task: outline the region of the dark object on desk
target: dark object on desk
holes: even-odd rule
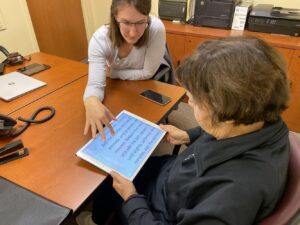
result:
[[[18,121],[19,120],[26,123],[20,129],[16,130],[15,129],[15,125],[17,124],[16,120],[13,119],[7,116],[0,114],[0,136],[5,135],[11,137],[16,137],[18,136],[26,130],[31,124],[32,123],[43,123],[51,119],[55,114],[55,110],[53,107],[49,106],[45,106],[38,109],[32,114],[30,118],[27,119],[22,117],[18,117]],[[41,119],[37,120],[35,119],[40,112],[42,112],[43,111],[50,111],[49,115]]]
[[[215,28],[231,29],[231,27],[234,11],[236,5],[240,3],[240,0],[196,0],[194,16],[193,25],[198,26],[217,27]]]
[[[30,154],[27,148],[22,148],[24,147],[22,141],[20,140],[9,143],[0,149],[0,165],[11,161],[17,159],[24,157]]]
[[[57,225],[62,223],[67,217],[70,214],[71,210],[65,207],[59,205],[32,192],[23,188],[20,186],[0,176],[0,212],[1,224],[12,225]]]
[[[0,50],[7,58],[1,63],[12,66],[21,64],[25,61],[29,61],[30,60],[30,56],[29,58],[26,58],[20,54],[21,53],[15,52],[9,53],[9,51],[7,49],[0,45]]]
[[[17,71],[26,75],[30,76],[32,75],[48,69],[51,67],[49,65],[34,63],[35,64],[31,64],[27,66],[19,68]]]
[[[159,0],[159,16],[161,19],[174,20],[184,21],[186,20],[187,10],[187,0]]]
[[[171,100],[171,98],[160,94],[151,90],[146,90],[142,92],[140,95],[147,99],[160,105],[164,105],[170,102]]]
[[[279,7],[275,7],[271,4],[257,4],[252,10],[249,15],[248,26],[248,30],[252,31],[261,32],[280,34],[295,36],[300,36],[300,9],[292,9]]]
[[[4,63],[0,63],[0,75],[4,74],[5,64]]]
[[[0,136],[4,135],[8,135],[14,128],[14,126],[18,123],[15,120],[5,115],[0,114]]]

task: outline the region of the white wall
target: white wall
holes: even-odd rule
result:
[[[0,44],[6,48],[11,52],[17,51],[23,55],[27,55],[39,51],[39,49],[36,38],[34,32],[30,17],[26,2],[25,0],[0,0],[0,12],[5,25],[6,29],[0,31]],[[0,54],[0,62],[5,58],[4,55]]]

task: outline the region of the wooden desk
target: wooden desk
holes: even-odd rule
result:
[[[166,28],[166,35],[168,46],[169,46],[174,66],[177,67],[185,57],[189,56],[196,48],[199,44],[206,40],[230,36],[247,35],[256,36],[263,39],[278,50],[283,55],[286,60],[288,68],[288,76],[292,83],[291,96],[288,109],[281,115],[291,131],[300,132],[300,65],[300,38],[296,37],[280,35],[275,35],[267,33],[253,32],[245,30],[246,31],[228,30],[205,27],[200,27],[189,25],[175,24],[170,21],[163,21]]]
[[[85,121],[85,111],[82,100],[82,96],[87,82],[87,76],[84,76],[46,96],[11,114],[11,116],[16,117],[20,115],[26,118],[30,116],[33,111],[42,106],[49,105],[55,107],[56,111],[54,118],[47,122],[42,124],[32,125],[20,136],[15,139],[21,139],[30,152],[29,156],[1,165],[0,175],[26,188],[75,211],[90,195],[103,180],[107,176],[104,172],[75,156],[76,151],[86,143],[91,137],[91,135],[84,136],[83,133]],[[170,85],[152,80],[144,81],[128,81],[112,80],[108,79],[107,83],[105,100],[104,102],[113,113],[117,114],[124,109],[137,114],[153,122],[158,122],[176,105],[185,94],[185,90],[180,87]],[[173,100],[165,106],[160,106],[138,95],[143,89],[151,89],[166,95],[170,96]],[[0,140],[0,146],[2,146],[12,140]]]
[[[9,115],[15,111],[48,94],[88,74],[88,65],[75,61],[43,53],[36,53],[31,55],[31,61],[24,63],[24,64],[12,67],[6,67],[5,73],[15,71],[19,68],[34,63],[39,63],[46,64],[51,66],[51,68],[36,74],[32,75],[32,77],[47,83],[47,86],[41,88],[33,91],[25,95],[15,99],[9,102],[1,101],[0,99],[0,113],[3,114]]]

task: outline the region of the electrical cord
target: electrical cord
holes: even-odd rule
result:
[[[13,137],[17,137],[18,136],[26,130],[31,124],[31,123],[40,124],[38,123],[43,123],[51,119],[55,114],[55,109],[51,106],[45,106],[38,109],[33,113],[29,119],[24,118],[22,117],[18,117],[18,121],[19,120],[26,123],[25,124],[25,125],[20,128],[20,129],[10,135]],[[43,111],[50,111],[50,114],[44,118],[37,120],[35,120],[35,119],[40,112],[42,112]]]

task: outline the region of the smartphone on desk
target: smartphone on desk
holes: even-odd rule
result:
[[[30,76],[37,73],[45,70],[50,68],[50,66],[49,65],[34,63],[32,64],[31,64],[27,66],[19,68],[17,71],[26,75]]]
[[[140,94],[140,95],[149,100],[159,104],[161,105],[165,105],[172,100],[171,99],[171,98],[158,93],[151,90],[146,90],[141,93]]]

